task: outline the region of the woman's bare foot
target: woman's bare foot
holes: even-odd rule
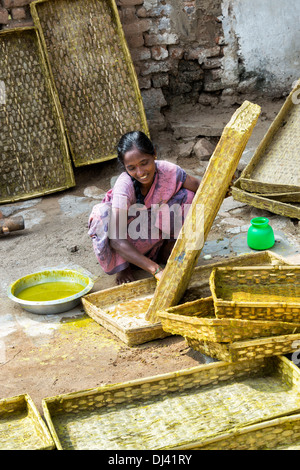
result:
[[[136,280],[135,279],[134,277],[131,269],[130,266],[125,269],[121,271],[117,274],[116,281],[117,284],[120,285],[124,283],[132,282]]]

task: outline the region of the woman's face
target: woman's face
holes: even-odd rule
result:
[[[153,182],[156,168],[155,165],[155,156],[143,153],[135,147],[133,149],[125,153],[123,160],[123,163],[128,174],[138,181],[144,189],[149,189]]]

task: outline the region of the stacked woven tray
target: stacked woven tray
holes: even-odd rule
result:
[[[291,353],[299,347],[300,333],[300,266],[289,266],[267,266],[217,267],[212,270],[210,277],[210,284],[211,296],[173,307],[159,312],[162,328],[167,332],[184,336],[191,347],[217,359],[229,361],[236,361],[259,357]]]
[[[116,158],[116,147],[121,135],[133,129],[137,129],[149,133],[146,117],[135,71],[123,31],[115,1],[111,0],[41,0],[30,3],[31,13],[40,37],[49,68],[49,72],[53,87],[57,92],[62,111],[62,117],[73,161],[76,167]]]
[[[5,94],[3,103],[0,98],[0,127],[1,131],[0,148],[0,204],[50,194],[54,192],[64,190],[75,185],[74,175],[61,119],[61,110],[49,77],[49,73],[39,37],[34,27],[0,31],[0,86],[5,87]]]
[[[251,444],[251,449],[274,448],[283,445],[296,445],[299,441],[299,423],[300,393],[299,389],[300,371],[291,361],[284,357],[270,357],[237,363],[216,362],[152,377],[148,377],[118,384],[103,385],[97,388],[47,398],[43,400],[43,412],[51,434],[58,450],[138,450],[224,448],[242,448]],[[263,433],[266,426],[266,435],[262,440],[259,433]]]
[[[32,399],[28,394],[18,396],[0,399],[0,450],[54,450],[55,444],[50,433],[35,404]]]
[[[116,145],[122,134],[133,129],[141,130],[149,134],[148,125],[135,71],[125,38],[115,0],[50,0],[41,0],[30,4],[34,26],[0,31],[0,127],[1,131],[0,150],[0,204],[36,197],[64,190],[75,185],[73,166],[81,166],[117,158]]]
[[[299,132],[300,110],[299,105],[300,79],[296,84],[257,149],[252,159],[232,188],[232,195],[237,200],[280,215],[300,219],[300,165],[299,142]]]
[[[82,301],[85,312],[98,323],[116,336],[129,346],[134,346],[173,334],[173,330],[169,333],[162,328],[161,318],[157,318],[157,322],[152,323],[145,318],[148,306],[155,293],[156,286],[156,282],[154,278],[149,278],[91,293],[83,297]],[[283,258],[268,251],[259,252],[243,255],[208,265],[195,267],[187,289],[180,301],[183,304],[199,299],[201,292],[201,296],[211,296],[209,285],[209,278],[213,268],[220,266],[243,266],[283,264],[288,264]],[[174,334],[182,334],[175,331]]]

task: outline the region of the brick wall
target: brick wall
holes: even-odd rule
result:
[[[221,14],[221,0],[116,0],[121,22],[136,71],[145,108],[150,127],[164,128],[165,122],[161,110],[168,105],[189,101],[209,104],[214,101],[224,88],[221,77],[221,60],[223,53],[224,42],[221,22],[218,18]],[[0,0],[0,28],[5,29],[32,25],[29,5],[32,0]]]
[[[29,5],[32,0],[0,0],[0,29],[10,29],[18,27],[34,25],[31,18]]]
[[[168,0],[164,1],[152,0],[116,0],[126,38],[136,70],[150,126],[164,126],[164,118],[160,111],[164,106],[189,101],[207,104],[215,101],[217,95],[221,94],[223,87],[221,77],[221,60],[223,52],[224,42],[221,22],[218,18],[221,14],[221,0]]]

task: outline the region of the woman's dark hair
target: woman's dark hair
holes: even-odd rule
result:
[[[121,165],[125,168],[124,163],[124,155],[135,147],[140,151],[146,154],[150,155],[155,156],[155,149],[151,141],[146,134],[141,131],[134,131],[126,133],[122,136],[118,144],[117,148],[118,160]],[[140,184],[135,178],[131,177],[135,189],[136,199],[138,204],[144,204],[144,197],[141,192]]]

